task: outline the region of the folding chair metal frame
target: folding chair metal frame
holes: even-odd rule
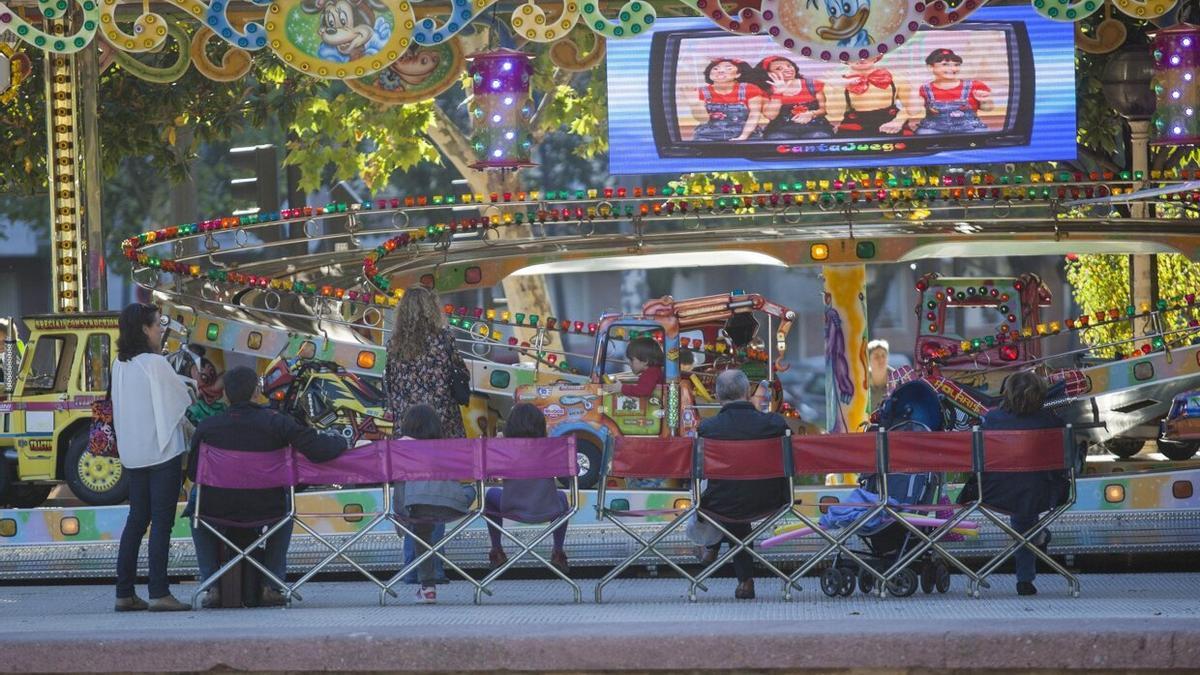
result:
[[[818,521],[806,516],[795,504],[791,505],[791,511],[804,525],[826,541],[826,545],[802,564],[790,576],[791,581],[798,580],[821,563],[831,554],[843,555],[877,580],[878,595],[886,594],[887,578],[867,562],[846,543],[858,533],[871,519],[885,511],[886,497],[881,496],[877,503],[863,506],[867,509],[850,524],[837,530],[835,534],[821,527]],[[865,469],[877,471],[883,460],[885,438],[877,432],[875,436],[875,466],[846,463],[844,458],[835,460],[835,464],[820,469],[819,473],[863,473]],[[834,434],[809,437],[803,436],[792,437],[793,447],[797,443],[818,442],[827,442],[833,439]],[[793,475],[817,475],[817,469],[800,471],[793,462]],[[864,434],[839,434],[843,436],[860,437]]]
[[[694,447],[693,503],[697,519],[702,519],[717,528],[723,534],[723,540],[731,542],[729,549],[692,578],[688,593],[689,601],[696,602],[696,591],[704,581],[740,552],[745,551],[783,581],[782,592],[785,600],[790,600],[792,587],[801,590],[797,581],[779,569],[750,545],[762,534],[784,517],[793,511],[794,501],[794,480],[791,468],[791,441],[789,436],[783,436],[778,439],[763,439],[739,441],[697,438]],[[783,475],[779,477],[787,481],[788,501],[773,512],[765,513],[759,525],[751,528],[750,533],[744,540],[730,533],[720,521],[732,522],[704,509],[698,483],[706,477],[704,446],[706,442],[735,443],[758,443],[765,441],[778,440],[782,455]],[[719,478],[719,480],[740,480],[736,478]]]
[[[888,476],[892,475],[890,432],[880,429],[881,449],[879,470],[880,496],[884,511],[921,542],[901,556],[883,573],[884,589],[898,575],[927,551],[932,549],[943,559],[966,575],[971,584],[980,583],[987,588],[987,583],[971,568],[943,548],[940,541],[980,506],[979,500],[967,505],[892,505],[888,503]],[[972,447],[968,462],[955,464],[951,462],[918,467],[919,471],[896,471],[895,473],[940,473],[969,467],[973,473],[981,467],[982,436],[977,426],[972,429]],[[958,511],[949,520],[928,533],[906,519],[902,514],[916,510],[935,510],[952,509]],[[933,434],[958,433],[959,432],[917,432],[923,440],[934,440]]]
[[[386,445],[384,445],[382,462],[383,466],[380,485],[383,507],[380,512],[355,514],[356,517],[372,516],[371,520],[339,545],[335,543],[318,532],[303,519],[307,516],[312,519],[346,518],[346,513],[294,513],[294,522],[323,546],[330,550],[329,554],[301,576],[290,588],[293,592],[334,561],[340,558],[365,578],[380,588],[381,592],[397,597],[395,591],[389,588],[373,574],[349,556],[346,552],[365,537],[380,524],[386,520],[391,510],[391,493],[386,477],[388,473],[387,466]],[[368,445],[350,449],[347,453],[356,452],[379,451],[379,445],[388,441],[377,441]],[[302,477],[298,470],[297,481]]]
[[[528,544],[515,534],[505,529],[501,523],[497,523],[487,515],[485,507],[481,517],[488,525],[497,529],[501,535],[512,541],[520,547],[520,552],[509,556],[506,562],[494,569],[476,584],[474,600],[477,605],[485,592],[491,594],[487,587],[524,557],[531,556],[572,588],[575,603],[582,602],[582,594],[578,583],[565,574],[534,549],[560,526],[567,522],[577,512],[580,499],[578,477],[578,470],[575,464],[576,454],[574,437],[557,437],[553,440],[567,440],[568,465],[571,469],[570,474],[567,504],[567,509],[542,528]],[[488,446],[498,441],[507,440],[539,440],[537,439],[488,439],[485,449],[485,468],[488,464]],[[486,494],[480,493],[480,501],[486,506]],[[501,519],[508,517],[516,522],[524,522],[517,521],[506,514],[500,514]],[[490,477],[496,475],[488,469]]]
[[[992,508],[982,501],[983,493],[982,473],[987,452],[985,431],[978,478],[979,493],[978,510],[1009,537],[1012,541],[1004,550],[997,554],[981,567],[976,574],[978,580],[970,582],[969,593],[974,597],[980,597],[979,586],[987,587],[984,581],[1020,549],[1025,547],[1055,572],[1066,579],[1072,597],[1079,598],[1081,587],[1079,579],[1033,543],[1034,539],[1075,504],[1077,496],[1076,489],[1076,451],[1072,424],[1067,424],[1063,430],[1063,459],[1068,481],[1068,495],[1065,502],[1056,506],[1037,519],[1033,527],[1026,533],[1017,532],[1008,521],[1008,514]]]
[[[595,603],[600,604],[603,600],[603,589],[626,569],[634,564],[647,552],[652,553],[677,573],[702,590],[708,591],[703,584],[664,553],[656,548],[657,544],[687,521],[698,509],[696,481],[691,481],[689,506],[685,509],[663,509],[650,512],[644,511],[616,510],[606,507],[607,481],[612,474],[612,463],[618,441],[610,440],[605,443],[603,459],[601,466],[595,507],[598,519],[609,521],[636,541],[640,548],[613,567],[595,586]],[[673,518],[647,539],[620,519],[632,517],[641,518],[673,514]],[[694,456],[694,441],[687,439],[693,447],[689,454]]]
[[[548,524],[527,544],[522,539],[488,517],[486,513],[480,514],[483,520],[521,548],[520,552],[509,556],[506,562],[497,567],[476,584],[475,603],[479,603],[483,593],[492,594],[487,587],[522,558],[528,555],[534,558],[562,580],[571,586],[576,604],[582,601],[582,594],[578,583],[565,574],[539,553],[534,548],[553,533],[559,526],[568,521],[578,510],[579,499],[578,474],[571,476],[569,489],[567,510]],[[500,518],[506,517],[502,513]]]
[[[385,591],[391,591],[392,587],[399,583],[403,577],[419,567],[421,563],[431,556],[440,560],[462,578],[472,584],[478,590],[491,595],[491,589],[481,588],[482,584],[460,567],[441,550],[451,541],[477,520],[484,517],[483,511],[485,506],[483,481],[477,479],[474,483],[476,491],[478,506],[455,521],[443,521],[456,523],[450,531],[445,533],[436,543],[429,543],[416,534],[410,527],[414,519],[405,518],[397,514],[394,509],[388,509],[386,518],[406,536],[411,537],[414,542],[414,551],[425,550],[415,556],[411,562],[405,565],[386,582],[380,592],[380,605],[384,605],[386,598]]]
[[[288,488],[288,510],[283,516],[243,549],[231,541],[219,528],[224,527],[252,529],[266,524],[238,523],[233,521],[213,522],[203,517],[200,512],[202,499],[203,485],[197,484],[195,510],[192,516],[192,529],[203,528],[211,532],[232,552],[237,552],[213,574],[198,585],[191,598],[192,607],[196,607],[201,594],[219,581],[222,576],[234,568],[240,561],[244,560],[253,566],[269,580],[276,583],[289,606],[293,597],[303,600],[293,587],[289,587],[285,580],[279,578],[252,555],[254,549],[264,545],[267,540],[284,526],[293,524],[295,515],[294,498],[294,487]]]

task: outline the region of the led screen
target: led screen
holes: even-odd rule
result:
[[[1073,25],[1041,18],[1030,7],[983,7],[962,23],[949,28],[919,30],[908,42],[881,60],[834,64],[806,59],[763,36],[734,35],[715,28],[706,19],[662,19],[642,38],[609,41],[607,60],[611,174],[680,173],[698,171],[986,163],[1074,159],[1076,150]]]

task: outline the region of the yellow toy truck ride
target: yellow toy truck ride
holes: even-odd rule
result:
[[[87,452],[92,402],[105,397],[118,334],[117,313],[91,313],[87,314],[30,316],[24,322],[30,334],[23,358],[17,355],[14,334],[7,335],[3,359],[4,382],[0,395],[0,506],[31,508],[43,503],[56,483],[64,480],[79,499],[91,505],[116,504],[126,499],[128,490],[118,459],[96,457]]]
[[[620,436],[693,436],[702,418],[721,408],[711,393],[717,372],[730,368],[744,369],[752,382],[766,381],[768,399],[762,403],[777,411],[788,411],[777,374],[786,369],[786,338],[796,318],[795,312],[755,294],[736,291],[677,302],[669,296],[647,302],[639,316],[611,314],[600,317],[589,383],[564,383],[523,386],[516,391],[516,401],[533,403],[545,413],[549,436],[574,435],[577,441],[581,488],[591,488],[597,483],[604,444],[608,439]],[[662,346],[664,357],[664,381],[650,396],[640,397],[605,391],[604,381],[625,368],[625,345],[638,338],[652,338]],[[755,314],[767,316],[768,339],[758,337],[759,321]]]

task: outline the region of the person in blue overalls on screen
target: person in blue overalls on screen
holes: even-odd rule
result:
[[[760,123],[762,102],[764,94],[761,88],[750,81],[752,77],[751,68],[739,59],[719,58],[710,62],[703,73],[707,85],[699,88],[697,99],[692,102],[692,113],[697,119],[705,120],[696,127],[693,136],[693,141],[740,141],[749,139]]]
[[[959,80],[958,73],[964,60],[953,51],[945,48],[934,49],[925,59],[934,79],[920,87],[920,94],[925,106],[925,116],[914,131],[919,135],[978,132],[988,130],[979,117],[977,112],[990,110],[993,106],[990,87],[980,80]]]

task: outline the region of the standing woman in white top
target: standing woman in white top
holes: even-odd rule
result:
[[[152,304],[132,303],[123,310],[119,319],[118,358],[112,369],[111,393],[114,429],[123,470],[129,474],[129,512],[120,541],[117,569],[116,611],[178,611],[192,609],[170,593],[167,571],[170,537],[181,487],[183,454],[187,451],[183,427],[186,409],[191,402],[188,389],[161,354],[165,323],[160,321],[160,310]],[[148,550],[149,564],[149,604],[138,597],[134,590],[140,546],[148,526],[150,530]]]

